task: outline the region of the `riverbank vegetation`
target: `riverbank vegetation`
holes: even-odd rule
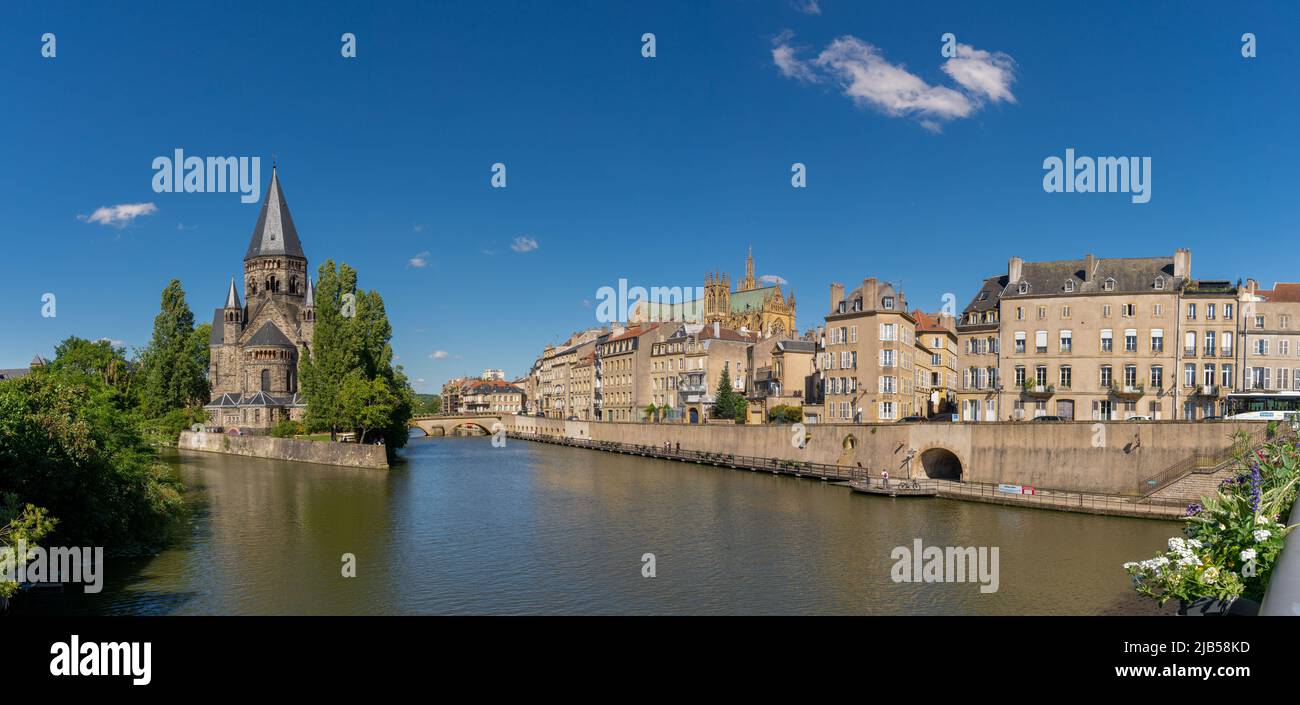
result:
[[[328,432],[333,439],[342,431],[352,431],[359,442],[382,442],[391,460],[396,449],[406,444],[409,425],[415,406],[414,394],[400,366],[394,366],[391,342],[392,331],[382,299],[376,291],[357,290],[357,272],[345,263],[337,266],[328,259],[319,269],[315,291],[317,314],[312,349],[303,351],[299,363],[299,378],[308,403],[303,423],[310,432]]]
[[[1186,604],[1209,598],[1229,603],[1239,598],[1260,602],[1287,535],[1296,527],[1286,525],[1296,497],[1300,473],[1300,446],[1295,439],[1274,439],[1245,453],[1238,459],[1238,475],[1223,481],[1214,495],[1190,506],[1183,537],[1170,538],[1166,549],[1150,559],[1123,565],[1138,593],[1162,605],[1174,598]]]
[[[173,280],[164,289],[150,344],[128,359],[125,348],[110,341],[69,337],[56,347],[54,358],[24,377],[0,382],[0,543],[11,546],[21,538],[30,546],[44,539],[59,545],[101,546],[116,555],[150,551],[165,542],[183,512],[180,486],[157,456],[155,445],[174,444],[179,431],[203,420],[202,404],[207,395],[208,324],[195,326],[179,281]]]

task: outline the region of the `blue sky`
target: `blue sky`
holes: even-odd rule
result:
[[[20,366],[71,334],[144,346],[166,282],[179,277],[198,318],[207,320],[239,268],[259,208],[231,193],[153,193],[151,162],[179,147],[194,156],[262,156],[265,183],[272,153],[312,268],[328,257],[350,263],[386,299],[399,358],[420,391],[433,391],[449,376],[495,366],[520,375],[543,345],[595,322],[595,291],[622,278],[647,286],[699,285],[706,271],[721,268],[740,278],[746,248],[753,245],[758,273],[783,277],[798,294],[800,328],[817,323],[828,306],[828,284],[874,276],[902,283],[913,305],[936,311],[950,291],[963,306],[985,276],[1005,270],[1007,257],[1156,256],[1191,247],[1194,276],[1296,281],[1297,223],[1296,173],[1300,5],[1190,2],[1094,3],[887,3],[752,1],[739,2],[227,3],[214,7],[173,3],[8,3],[0,13],[0,200],[2,249],[0,367]],[[1083,155],[1152,157],[1152,201],[1135,206],[1126,195],[1044,193],[1042,162],[1069,147]],[[946,72],[940,36],[950,31],[967,50],[974,72]],[[96,208],[152,202],[156,211],[117,224],[92,221]],[[808,188],[791,188],[790,164],[807,164]],[[507,164],[508,188],[490,188],[492,163]],[[343,32],[357,35],[357,58],[339,55]],[[1257,34],[1258,57],[1240,55],[1244,32]],[[40,316],[44,292],[57,294],[57,317]],[[56,58],[41,57],[43,33],[56,34]],[[656,58],[640,55],[644,32],[656,34]],[[517,238],[535,240],[535,250],[514,251]]]

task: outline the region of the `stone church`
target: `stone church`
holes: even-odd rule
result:
[[[266,429],[283,419],[301,420],[306,404],[298,389],[297,368],[300,353],[312,345],[315,316],[314,292],[304,253],[274,168],[244,260],[242,303],[233,277],[230,282],[224,307],[214,310],[210,343],[210,380],[213,399],[205,406],[211,426],[222,428]]]
[[[797,336],[796,319],[796,301],[792,290],[787,297],[778,284],[761,284],[754,277],[754,263],[751,249],[746,259],[745,276],[735,291],[731,290],[729,276],[725,273],[714,273],[706,277],[704,288],[703,323],[717,323],[724,327],[736,330],[747,329],[765,336],[788,337]]]

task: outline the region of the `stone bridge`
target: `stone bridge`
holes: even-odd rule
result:
[[[457,428],[476,428],[480,429],[489,435],[493,433],[493,424],[502,422],[502,416],[491,414],[475,414],[471,415],[441,416],[414,416],[409,423],[409,428],[419,428],[428,436],[448,436]]]

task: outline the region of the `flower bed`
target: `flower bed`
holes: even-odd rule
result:
[[[1300,478],[1300,445],[1292,440],[1274,440],[1239,459],[1241,473],[1221,483],[1216,494],[1188,507],[1184,537],[1170,538],[1166,550],[1147,560],[1123,564],[1138,593],[1162,605],[1175,598],[1185,607],[1214,599],[1227,606],[1241,598],[1257,603],[1262,600],[1271,572],[1288,534],[1294,527],[1284,523],[1296,498],[1297,482]]]

